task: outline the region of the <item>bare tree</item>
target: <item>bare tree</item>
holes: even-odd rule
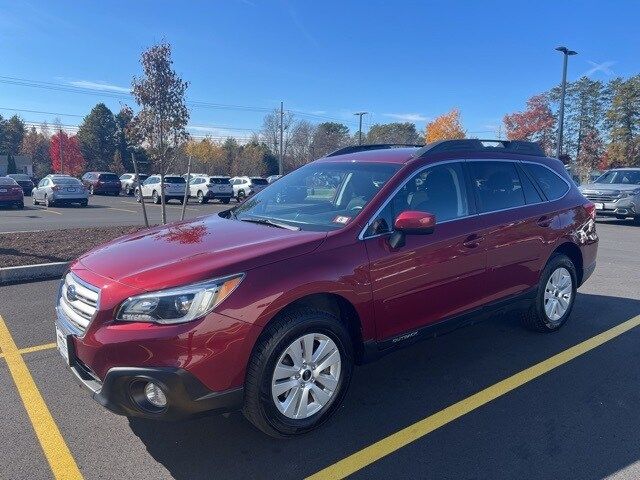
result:
[[[133,120],[133,126],[144,140],[149,154],[160,174],[161,186],[162,224],[166,224],[166,216],[164,182],[164,177],[170,165],[171,160],[179,155],[181,145],[188,137],[186,126],[189,119],[189,112],[185,103],[185,93],[189,83],[182,80],[172,67],[171,48],[170,44],[164,42],[153,46],[141,54],[141,62],[145,76],[139,78],[134,76],[132,83],[132,91],[134,98],[140,109]]]
[[[289,154],[285,159],[285,164],[286,170],[291,171],[313,160],[314,154],[313,141],[316,127],[306,120],[302,120],[294,124],[292,130]]]
[[[279,108],[275,110],[264,117],[261,133],[263,140],[272,152],[277,155],[279,154],[280,132],[280,127],[281,121]],[[285,110],[282,120],[283,128],[283,156],[286,157],[289,151],[293,127],[295,120],[294,114]]]

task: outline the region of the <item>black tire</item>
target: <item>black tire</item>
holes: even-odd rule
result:
[[[230,202],[230,198],[225,198],[221,199],[221,201],[223,204],[229,204]]]
[[[134,196],[136,201],[139,203],[141,203],[141,195],[139,191],[139,190],[136,189],[134,192]]]
[[[161,199],[160,195],[158,195],[157,191],[154,190],[152,194],[152,202],[155,204],[159,204],[161,203]],[[165,197],[165,202],[169,202],[168,201]]]
[[[80,202],[80,207],[82,207],[83,208],[88,206],[88,200],[83,200],[85,201]]]
[[[93,184],[90,188],[90,193],[91,195],[95,195],[95,190]]]
[[[203,192],[202,191],[198,191],[197,194],[197,202],[200,204],[205,204],[207,199],[204,196]]]
[[[125,189],[125,195],[130,196],[132,194],[131,189],[128,185]]]
[[[32,204],[35,206],[39,205],[39,203],[36,199],[35,195],[32,194]]]
[[[633,219],[633,223],[636,225],[640,225],[640,216],[635,216]]]
[[[246,197],[244,190],[239,190],[237,195],[237,199],[238,203],[242,202]]]
[[[522,313],[522,321],[525,327],[534,331],[546,333],[559,330],[566,322],[570,316],[575,302],[577,287],[577,280],[576,269],[570,258],[562,254],[555,254],[550,258],[542,272],[535,298],[530,307],[526,311]],[[545,311],[545,289],[551,275],[559,268],[565,268],[570,274],[572,283],[571,296],[569,306],[561,317],[554,321],[550,320]]]
[[[24,202],[18,202],[20,203],[16,204],[17,208],[21,210],[24,209]]]
[[[347,391],[351,379],[354,363],[353,348],[348,331],[339,319],[327,312],[308,309],[301,309],[282,314],[265,329],[255,346],[248,364],[245,382],[245,396],[243,412],[246,418],[261,431],[276,438],[284,438],[304,434],[316,428],[327,421],[341,404]],[[288,346],[299,337],[309,333],[320,333],[332,339],[341,355],[341,370],[337,387],[329,401],[316,413],[305,419],[291,419],[282,414],[275,405],[271,392],[271,382],[274,370],[279,358]]]
[[[45,194],[44,203],[47,208],[54,206],[54,202],[48,199],[50,198],[46,195]]]
[[[114,192],[113,196],[118,197],[120,193],[121,192],[118,191]]]

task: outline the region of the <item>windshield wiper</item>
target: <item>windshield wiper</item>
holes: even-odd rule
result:
[[[301,230],[300,227],[295,226],[284,223],[278,222],[268,218],[264,218],[260,217],[261,218],[243,218],[239,220],[249,222],[255,223],[272,226],[274,227],[286,229],[294,231],[298,231]]]

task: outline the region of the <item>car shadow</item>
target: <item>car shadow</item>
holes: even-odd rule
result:
[[[150,455],[164,466],[177,479],[233,478],[300,478],[313,473],[409,425],[528,367],[640,314],[640,300],[579,293],[572,317],[561,331],[551,334],[538,334],[521,328],[517,312],[495,317],[437,338],[425,340],[356,369],[345,403],[326,425],[311,433],[294,439],[276,440],[256,430],[238,413],[209,416],[182,422],[170,423],[130,418],[129,426],[145,445]],[[391,477],[425,478],[427,470],[432,478],[512,478],[515,470],[518,478],[603,478],[640,459],[636,449],[627,447],[631,440],[624,435],[615,436],[616,429],[640,432],[640,416],[628,413],[624,394],[608,403],[611,432],[603,432],[590,427],[591,416],[555,418],[553,410],[543,410],[542,417],[531,416],[531,398],[553,399],[571,407],[578,414],[596,400],[582,396],[579,388],[560,388],[558,392],[545,390],[536,380],[505,396],[497,413],[493,413],[497,400],[478,409],[484,422],[477,427],[477,415],[470,414],[453,422],[393,456],[412,448],[403,462],[384,460],[367,468],[365,478]],[[609,374],[591,360],[589,354],[543,376],[551,381],[554,374],[570,367],[572,376],[586,375],[596,383]],[[568,424],[561,463],[548,461],[548,424]],[[606,450],[597,451],[589,449],[594,437],[599,435],[610,438]],[[544,426],[542,433],[523,427],[530,419]],[[635,375],[640,376],[640,369],[633,361]],[[445,433],[452,438],[435,441]],[[604,394],[619,395],[615,389]],[[628,369],[628,362],[617,367]]]
[[[596,218],[596,222],[599,223],[613,225],[622,225],[634,227],[640,227],[640,222],[636,223],[633,219],[629,219],[601,218]]]

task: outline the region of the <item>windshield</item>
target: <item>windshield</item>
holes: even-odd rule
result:
[[[9,174],[11,175],[7,175],[7,176],[16,180],[23,181],[29,181],[30,179],[30,177],[28,175],[24,174]]]
[[[12,186],[16,185],[16,183],[12,178],[6,177],[0,177],[0,185],[6,186],[7,185],[12,185]]]
[[[605,173],[596,180],[595,183],[608,184],[635,184],[640,185],[640,170],[612,170]]]
[[[370,201],[385,183],[399,170],[400,166],[395,164],[318,162],[306,165],[280,179],[232,210],[231,215],[239,220],[266,219],[295,226],[303,230],[325,231],[336,230],[351,222]]]

